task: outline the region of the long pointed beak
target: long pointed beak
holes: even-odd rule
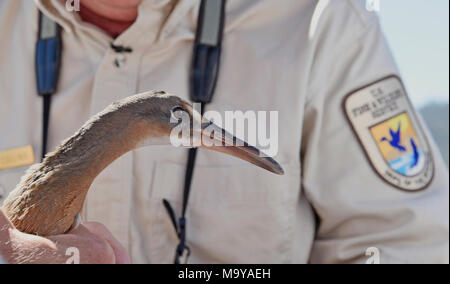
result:
[[[211,122],[203,122],[201,128],[201,133],[202,139],[201,147],[207,149],[227,154],[246,161],[271,172],[280,175],[284,175],[284,171],[280,165],[272,158],[266,155],[258,149],[235,137],[220,127],[219,127]]]

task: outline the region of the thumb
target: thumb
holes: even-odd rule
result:
[[[119,242],[105,226],[99,223],[93,222],[87,222],[81,224],[88,229],[92,233],[107,241],[112,248],[115,254],[117,264],[131,264],[131,260],[126,249]]]

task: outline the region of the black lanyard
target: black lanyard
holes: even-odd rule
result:
[[[41,157],[43,158],[47,152],[49,124],[50,120],[51,97],[56,91],[60,72],[62,48],[61,31],[61,27],[42,13],[39,13],[39,23],[38,40],[36,45],[35,64],[38,95],[43,97],[43,111],[42,146]]]
[[[190,83],[189,90],[191,101],[202,104],[202,114],[205,106],[212,101],[218,77],[222,47],[222,41],[224,28],[226,0],[202,0],[200,8],[190,74]],[[40,12],[38,41],[36,47],[36,71],[38,94],[43,97],[42,159],[47,152],[48,136],[50,117],[51,97],[56,91],[60,72],[62,48],[61,31],[60,26]],[[189,150],[187,166],[185,176],[183,196],[183,206],[181,216],[177,221],[176,215],[170,203],[164,199],[163,203],[169,215],[179,239],[179,243],[176,249],[174,264],[179,264],[181,258],[186,252],[186,262],[191,252],[186,243],[186,214],[194,171],[197,153],[197,147]]]
[[[202,0],[199,16],[190,74],[190,97],[193,102],[202,104],[202,115],[205,106],[212,101],[218,77],[222,47],[222,42],[225,19],[225,10],[226,0]],[[171,205],[166,199],[162,201],[170,217],[176,232],[180,241],[176,249],[174,264],[179,264],[181,258],[186,252],[186,263],[192,250],[186,245],[186,214],[194,171],[197,154],[197,148],[191,148],[189,152],[184,184],[183,199],[183,204],[181,216],[177,221],[175,213]]]

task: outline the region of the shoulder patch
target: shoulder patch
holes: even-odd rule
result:
[[[344,110],[349,121],[375,171],[388,183],[400,189],[412,192],[425,189],[432,181],[434,174],[434,164],[431,149],[426,136],[413,108],[400,78],[394,76],[390,76],[353,92],[347,96],[344,102]]]

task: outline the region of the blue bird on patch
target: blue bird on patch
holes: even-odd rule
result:
[[[395,131],[391,128],[389,130],[391,136],[391,140],[387,139],[389,138],[383,137],[381,140],[381,142],[389,142],[389,143],[393,148],[397,149],[402,152],[405,152],[407,149],[403,146],[401,144],[401,123],[399,123],[398,129],[399,130]]]

